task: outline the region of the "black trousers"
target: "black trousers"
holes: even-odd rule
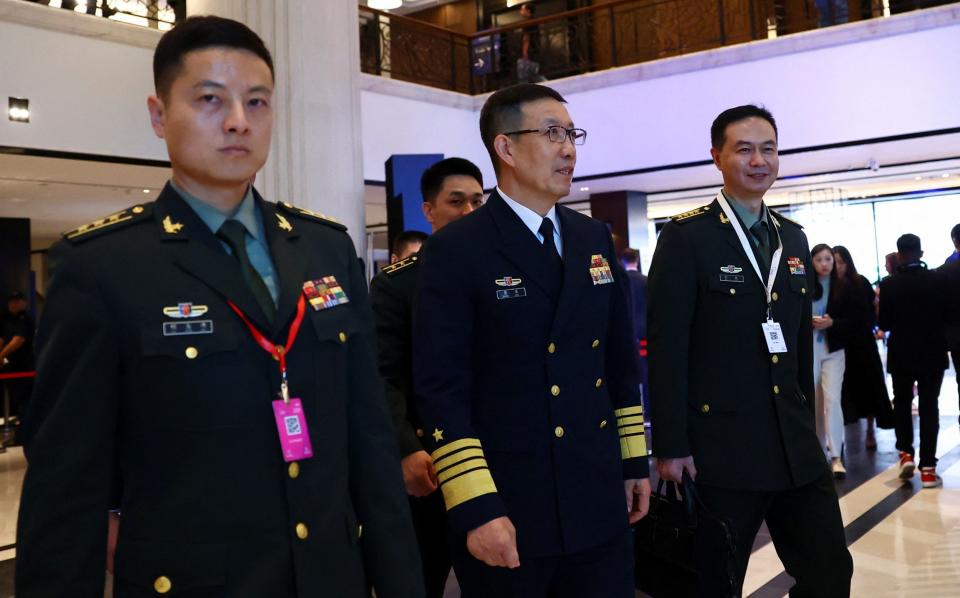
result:
[[[547,557],[527,557],[520,555],[520,567],[516,569],[489,566],[471,556],[467,549],[465,534],[454,534],[451,539],[453,543],[454,568],[460,584],[462,598],[635,598],[633,532],[626,529],[622,536],[609,543],[575,554]]]
[[[743,582],[754,540],[762,522],[766,521],[775,548],[786,569],[796,582],[790,592],[791,598],[814,597],[839,598],[849,596],[853,567],[852,558],[847,548],[837,496],[832,475],[825,467],[824,474],[814,482],[797,488],[774,492],[744,491],[697,484],[697,490],[707,510],[729,520],[736,545],[737,584],[735,596],[741,596]],[[700,595],[706,597],[730,596],[726,564],[716,556],[725,553],[716,538],[697,537],[694,557],[700,573]]]
[[[958,393],[960,393],[960,338],[954,339],[948,339],[949,350],[953,366],[955,371],[958,388]]]
[[[427,598],[442,598],[451,567],[451,558],[448,543],[447,520],[442,494],[439,490],[425,497],[409,497],[412,518],[420,552]]]
[[[915,454],[913,424],[911,409],[913,396],[913,384],[917,384],[920,437],[919,467],[935,467],[937,460],[935,456],[939,429],[939,410],[938,401],[944,375],[943,369],[935,368],[929,371],[912,373],[908,372],[892,373],[894,399],[896,446],[899,451]]]

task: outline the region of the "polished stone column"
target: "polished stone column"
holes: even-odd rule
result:
[[[336,218],[347,226],[360,256],[364,257],[366,244],[362,161],[358,15],[358,3],[350,0],[190,0],[187,7],[191,15],[214,14],[244,22],[262,37],[274,57],[276,76],[274,99],[274,136],[269,160],[257,177],[257,187],[269,200],[284,201]]]

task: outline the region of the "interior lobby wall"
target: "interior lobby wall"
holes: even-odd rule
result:
[[[167,160],[165,145],[154,134],[149,124],[145,98],[153,92],[151,49],[80,35],[0,21],[0,100],[5,114],[8,96],[30,99],[30,124],[16,123],[0,117],[0,145],[159,160]],[[104,23],[113,27],[129,27],[118,23]],[[92,18],[77,14],[76,18]]]

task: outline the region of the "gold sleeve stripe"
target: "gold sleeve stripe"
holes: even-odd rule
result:
[[[434,465],[438,472],[444,469],[466,460],[478,457],[484,459],[484,454],[482,448],[467,448],[448,455],[438,460],[434,461]]]
[[[451,480],[461,473],[476,469],[488,469],[487,461],[481,457],[467,460],[441,471],[437,472],[438,479],[441,485]]]
[[[465,472],[449,480],[441,486],[447,511],[463,503],[483,495],[498,492],[488,468],[484,467]]]
[[[618,418],[635,415],[643,415],[643,407],[639,405],[637,406],[627,407],[620,409],[615,410],[615,414]]]
[[[637,424],[641,425],[644,423],[644,419],[642,415],[638,415],[636,416],[627,416],[618,418],[617,424],[619,428],[620,427]]]
[[[440,460],[444,456],[461,449],[471,447],[482,448],[479,439],[475,438],[463,438],[451,442],[435,450],[431,455],[435,462]]]
[[[637,434],[642,435],[644,434],[644,427],[641,423],[641,425],[632,425],[623,427],[618,430],[621,437],[626,436]]]
[[[620,439],[621,453],[622,459],[626,459],[642,457],[644,458],[648,457],[645,436],[639,435],[622,436]]]

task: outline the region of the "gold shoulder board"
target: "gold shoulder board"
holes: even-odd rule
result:
[[[404,269],[417,264],[419,259],[417,255],[414,255],[387,266],[382,269],[382,272],[387,275],[393,275]]]
[[[278,205],[279,208],[292,215],[305,218],[322,223],[342,231],[346,231],[347,227],[334,218],[303,208],[298,207],[286,202],[280,202]]]
[[[703,206],[672,216],[671,220],[678,223],[683,223],[709,213],[711,208],[708,204],[707,206]]]
[[[128,224],[142,220],[149,216],[151,212],[151,204],[134,206],[84,225],[63,234],[64,238],[74,242],[81,242],[104,233],[124,228],[120,225]]]

